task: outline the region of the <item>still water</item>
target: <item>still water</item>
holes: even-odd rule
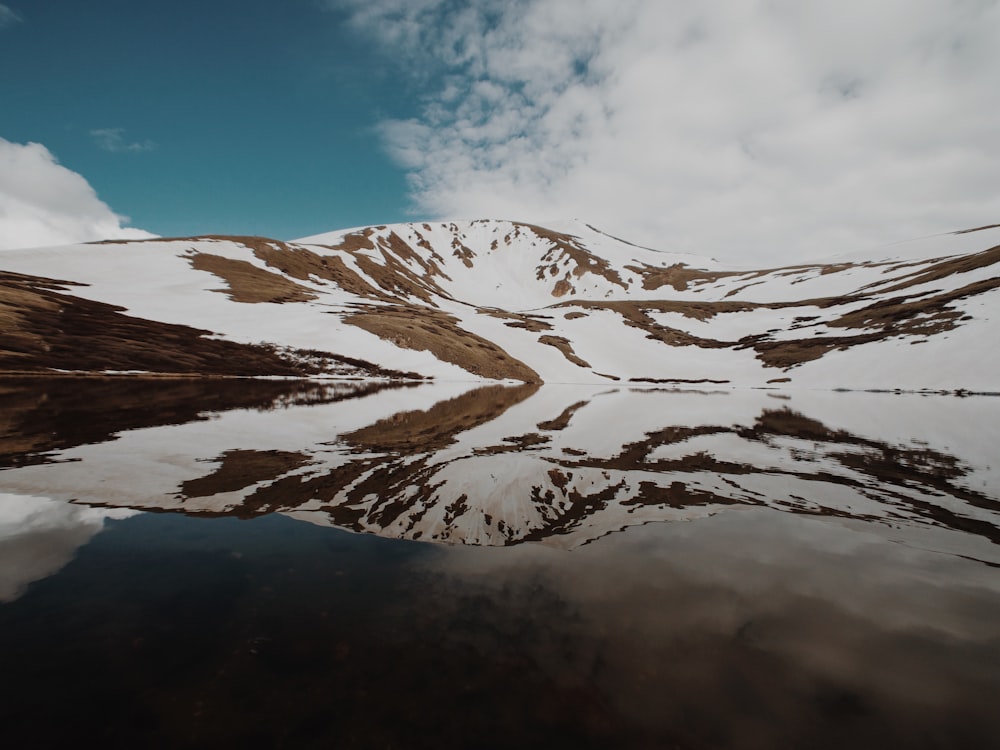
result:
[[[407,388],[258,381],[66,379],[0,381],[0,730],[5,746],[60,747],[91,738],[106,747],[587,747],[694,748],[853,747],[976,748],[1000,745],[1000,480],[1000,399],[878,394],[425,384]]]

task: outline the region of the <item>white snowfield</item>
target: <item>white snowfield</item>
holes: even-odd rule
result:
[[[750,387],[1000,391],[1000,226],[884,246],[866,258],[856,255],[778,269],[746,270],[687,255],[640,247],[609,236],[581,222],[567,222],[550,229],[507,221],[478,221],[403,224],[332,232],[285,243],[257,238],[195,238],[97,244],[0,252],[0,270],[78,283],[62,293],[121,306],[130,316],[202,329],[227,340],[329,352],[444,381],[515,379],[581,384],[645,382]],[[233,284],[253,285],[258,281],[225,279],[226,271],[195,268],[197,256],[237,261],[259,270],[261,279],[281,278],[298,290],[298,300],[241,302]],[[464,332],[491,342],[536,375],[505,374],[441,349]],[[438,325],[437,346],[401,334],[406,319]],[[308,257],[306,265],[284,268],[282,258]],[[393,319],[391,330],[380,330],[379,321]]]

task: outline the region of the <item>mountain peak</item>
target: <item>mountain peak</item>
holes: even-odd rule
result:
[[[544,226],[511,220],[480,220],[415,222],[340,230],[288,242],[257,237],[214,236],[115,242],[3,253],[1,306],[12,323],[0,347],[0,367],[8,370],[121,370],[223,372],[231,361],[234,374],[339,374],[564,382],[836,388],[874,388],[999,390],[1000,354],[994,322],[1000,313],[1000,226],[906,242],[889,255],[878,253],[762,270],[737,269],[691,256],[635,245],[573,218]],[[90,328],[68,329],[52,316],[70,311]],[[189,341],[176,351],[165,345],[151,358],[147,341]],[[201,360],[183,354],[202,347]],[[222,352],[220,341],[243,350]]]

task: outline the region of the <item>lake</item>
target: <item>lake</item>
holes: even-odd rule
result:
[[[105,747],[262,747],[980,748],[1000,745],[1000,398],[923,394],[425,383],[403,386],[358,382],[64,377],[0,380],[0,685],[0,731],[7,747],[59,747],[90,740]]]

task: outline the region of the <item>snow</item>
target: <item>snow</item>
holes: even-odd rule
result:
[[[793,341],[800,338],[857,336],[868,331],[826,325],[846,313],[888,298],[914,299],[997,278],[996,266],[987,266],[895,291],[883,291],[918,274],[927,258],[954,257],[1000,245],[1000,229],[936,236],[888,246],[873,254],[842,256],[833,260],[861,264],[831,271],[820,265],[739,274],[692,284],[682,292],[667,286],[647,291],[629,266],[683,264],[710,271],[736,270],[704,259],[638,247],[610,237],[578,221],[558,222],[552,227],[574,237],[571,241],[607,263],[625,284],[625,289],[589,271],[578,276],[571,260],[528,227],[505,221],[471,221],[427,224],[402,224],[370,229],[370,239],[378,249],[349,252],[319,245],[337,245],[352,229],[318,235],[298,241],[320,255],[336,254],[372,287],[378,282],[364,276],[356,257],[363,255],[382,262],[392,254],[387,239],[393,232],[409,243],[413,251],[440,267],[441,274],[428,279],[440,289],[430,304],[457,317],[461,328],[488,339],[536,371],[544,382],[602,384],[612,375],[624,383],[634,379],[718,380],[735,387],[764,386],[776,378],[791,378],[791,387],[821,388],[1000,391],[1000,342],[997,338],[1000,288],[950,305],[971,318],[951,331],[931,336],[890,337],[844,350],[826,350],[821,357],[786,370],[765,366],[752,348],[732,346],[733,342],[764,335],[768,341]],[[291,279],[314,292],[316,300],[284,304],[235,302],[222,292],[226,283],[214,274],[192,268],[188,255],[195,251],[243,261],[277,274],[238,240],[190,239],[71,246],[3,252],[0,257],[3,270],[83,283],[68,289],[69,294],[122,306],[130,315],[206,329],[221,337],[244,343],[270,342],[284,347],[319,349],[442,380],[473,382],[483,380],[458,365],[438,360],[431,352],[407,349],[343,321],[361,305],[387,304],[350,293],[328,281]],[[646,312],[656,324],[730,345],[720,349],[670,345],[651,338],[616,312],[573,305],[587,300],[736,302],[797,304],[786,308],[754,307],[701,320],[675,312]],[[485,314],[486,307],[541,316],[552,329],[534,332],[506,325],[511,321]],[[557,349],[538,340],[544,335],[564,337],[589,368],[572,363]],[[554,298],[555,284],[567,274],[576,291]],[[472,251],[471,268],[453,253],[455,241]],[[841,304],[822,303],[867,288],[866,296]],[[795,317],[818,318],[793,329]],[[583,312],[586,316],[567,320],[569,312]],[[403,258],[414,272],[421,265]],[[553,277],[547,269],[554,263],[559,271]]]

